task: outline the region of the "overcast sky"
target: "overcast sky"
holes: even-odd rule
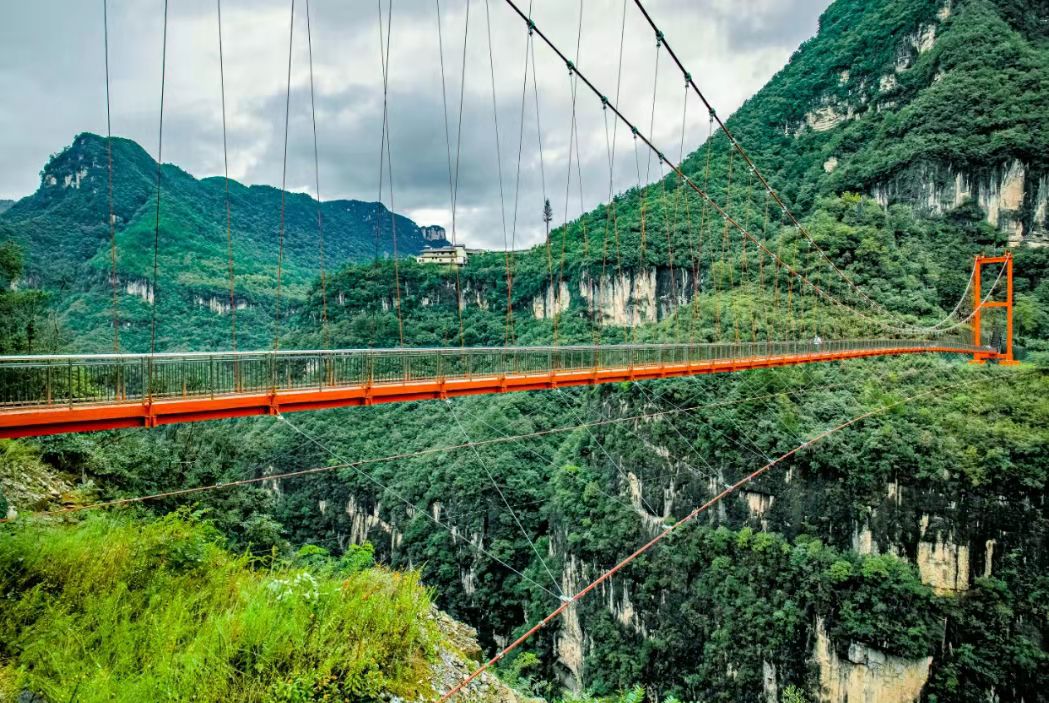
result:
[[[446,139],[436,0],[393,0],[388,103],[394,208],[422,224],[453,225],[448,166],[456,160],[460,94],[463,106],[456,215],[458,240],[477,246],[503,248],[505,235],[519,247],[541,241],[544,185],[557,223],[609,198],[609,147],[599,100],[580,89],[576,105],[583,191],[581,200],[574,152],[568,185],[572,105],[569,73],[546,46],[535,40],[536,85],[530,68],[525,86],[526,27],[504,0],[440,0],[450,145]],[[16,199],[35,191],[43,163],[81,131],[106,132],[102,0],[7,0],[0,30],[0,198]],[[375,200],[379,197],[379,156],[384,117],[378,0],[313,0],[310,4],[321,197]],[[779,70],[800,43],[815,33],[818,17],[830,0],[649,0],[645,5],[720,114],[729,114]],[[291,0],[222,0],[222,12],[230,176],[247,184],[281,184]],[[215,0],[170,0],[162,157],[199,177],[223,174],[218,28]],[[113,134],[133,138],[156,157],[160,91],[163,0],[108,0]],[[578,65],[609,98],[615,101],[624,0],[533,0],[533,20],[569,57],[574,56],[583,11]],[[295,1],[287,177],[289,189],[315,193],[305,0]],[[646,132],[649,128],[656,57],[655,38],[632,0],[627,0],[619,105]],[[681,147],[683,108],[685,153],[707,138],[707,118],[694,95],[685,106],[683,77],[661,54],[653,134],[664,152],[676,159]],[[630,132],[620,129],[615,137],[614,188],[618,191],[637,183],[638,171]],[[641,152],[642,179],[658,177],[658,165]],[[496,149],[491,54],[493,58],[499,139]],[[465,82],[462,77],[464,36],[466,47]],[[536,129],[536,89],[541,130]],[[514,197],[519,212],[514,236]],[[530,0],[514,0],[527,12]],[[381,197],[390,205],[388,182]]]

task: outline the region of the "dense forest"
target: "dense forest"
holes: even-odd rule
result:
[[[536,622],[570,593],[729,484],[840,422],[873,411],[877,414],[800,452],[645,555],[497,666],[498,677],[515,690],[488,688],[474,700],[852,702],[860,689],[873,701],[1041,701],[1049,674],[1049,512],[1049,249],[1044,243],[1049,7],[1012,0],[836,0],[786,67],[727,121],[820,249],[899,320],[927,324],[945,317],[965,291],[972,255],[1011,249],[1016,259],[1016,331],[1022,367],[977,366],[941,355],[844,362],[712,376],[370,407],[0,443],[0,511],[18,517],[0,528],[0,700],[140,700],[159,697],[275,701],[427,699]],[[773,264],[717,222],[676,176],[670,175],[554,229],[545,244],[507,258],[501,251],[476,255],[458,271],[375,255],[371,229],[350,229],[341,263],[322,286],[312,275],[312,250],[298,253],[295,308],[281,343],[287,347],[485,345],[863,336],[886,332],[809,297],[788,312],[777,303]],[[105,202],[46,187],[0,216],[0,303],[4,352],[103,347],[109,342]],[[684,170],[792,266],[820,272],[819,255],[769,202],[722,132],[686,159]],[[170,227],[187,227],[176,253],[209,262],[163,283],[187,299],[225,286],[222,184],[164,167],[174,190]],[[124,244],[147,233],[150,160],[128,141],[114,147],[141,162],[142,177],[120,185],[118,235]],[[204,307],[166,317],[166,333],[189,348],[205,348],[228,333],[228,319]],[[43,519],[34,512],[247,479],[257,483]],[[95,287],[78,299],[95,317],[89,332],[54,312],[83,271],[94,271]],[[103,154],[105,141],[83,134],[43,172],[76,175],[79,154]],[[271,214],[278,190],[237,187],[237,206]],[[141,340],[149,305],[124,299],[131,338]],[[475,628],[478,645],[460,643],[436,608]],[[266,261],[243,294],[265,308]],[[296,228],[315,224],[309,200],[294,195]],[[856,304],[856,296],[823,268],[818,283]],[[59,265],[48,275],[32,263],[51,251]],[[331,469],[283,480],[268,476],[320,467]],[[463,660],[441,675],[430,670],[450,657]],[[133,257],[120,264],[130,275],[145,275]],[[599,294],[618,285],[631,293],[620,300]],[[72,221],[84,237],[62,236]]]

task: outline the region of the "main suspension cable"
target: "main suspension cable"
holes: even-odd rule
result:
[[[820,256],[831,266],[838,276],[866,302],[872,307],[891,317],[899,317],[871,298],[818,246],[813,237],[790,210],[780,196],[772,187],[707,99],[668,42],[640,0],[633,0],[653,30],[666,48],[668,54],[682,72],[687,82],[703,103],[730,143],[762,185],[766,191],[775,201],[782,211]]]
[[[778,259],[778,256],[734,218],[705,191],[683,172],[680,166],[672,162],[655,146],[650,137],[641,133],[616,105],[611,104],[608,100],[597,88],[534,23],[531,19],[524,14],[513,0],[504,0],[514,10],[558,57],[566,66],[570,66],[581,81],[633,132],[636,138],[641,140],[655,155],[666,163],[693,190],[708,202],[715,211],[730,225],[770,256]],[[890,325],[870,317],[848,305],[820,287],[794,266],[780,260],[786,271],[812,290],[815,294],[853,314],[873,321],[888,329],[895,329]],[[908,331],[915,332],[925,330],[915,326]]]

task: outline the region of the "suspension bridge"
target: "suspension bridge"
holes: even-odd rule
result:
[[[116,226],[112,197],[112,158],[108,168],[113,297],[113,354],[0,356],[0,438],[91,431],[348,406],[714,373],[892,355],[939,353],[972,355],[974,361],[1012,363],[1012,256],[978,256],[965,293],[951,314],[931,325],[906,322],[872,299],[819,247],[722,120],[643,6],[636,3],[655,35],[657,84],[660,52],[665,52],[681,72],[685,88],[680,151],[676,164],[654,142],[656,87],[647,135],[583,71],[577,60],[573,61],[511,0],[506,1],[509,11],[519,17],[527,34],[524,85],[527,90],[531,65],[540,162],[543,157],[535,67],[535,47],[542,44],[567,68],[572,98],[566,190],[572,183],[574,150],[577,183],[582,185],[576,112],[582,109],[579,93],[590,91],[606,122],[630,131],[641,188],[640,149],[647,150],[648,174],[653,157],[666,177],[651,203],[641,202],[641,250],[646,246],[646,209],[662,203],[672,285],[676,280],[670,212],[686,233],[687,249],[677,262],[678,269],[691,274],[693,306],[688,334],[652,344],[600,344],[601,322],[594,322],[593,344],[561,344],[557,330],[564,310],[553,312],[550,346],[513,345],[513,251],[506,250],[507,335],[504,346],[468,347],[462,343],[462,293],[457,266],[455,272],[460,346],[416,349],[406,337],[401,303],[402,286],[395,256],[391,297],[398,316],[400,348],[280,350],[285,232],[286,154],[277,240],[274,349],[248,352],[236,350],[236,288],[227,166],[226,229],[228,247],[231,349],[169,354],[156,349],[157,305],[152,301],[149,353],[126,353],[120,349]],[[689,95],[696,96],[709,116],[708,144],[719,137],[731,148],[727,186],[731,186],[733,158],[747,175],[746,203],[732,202],[732,191],[725,186],[721,202],[712,195],[709,147],[705,172],[687,175],[681,166]],[[318,261],[325,342],[329,342],[316,121],[313,93],[313,45],[307,1],[306,10],[318,210]],[[153,286],[156,292],[158,255],[161,245],[163,109],[166,62],[167,5],[161,91],[161,127],[158,141]],[[994,308],[1005,308],[1007,341],[1000,351],[981,340],[981,314]],[[715,341],[696,340],[697,299],[707,292],[717,296]],[[622,269],[618,224],[612,208],[602,236],[602,270]],[[560,262],[554,233],[545,242],[550,289],[564,285],[566,225],[561,228]],[[770,210],[776,214],[774,224],[793,229],[806,242],[806,253],[774,251],[770,242]],[[390,63],[392,8],[379,5],[380,61],[385,90]],[[453,242],[462,120],[461,105],[454,168],[445,95]],[[773,311],[740,313],[731,298],[755,295]],[[389,108],[384,99],[380,165],[390,163]],[[1001,271],[985,297],[981,297],[982,268],[997,265]],[[380,201],[386,182],[393,216],[393,168],[380,169]],[[295,8],[292,2],[287,96],[290,104]],[[610,199],[615,156],[615,136],[608,145]],[[677,180],[673,203],[667,205],[667,179]],[[225,79],[223,75],[223,149],[226,164]],[[221,3],[218,7],[220,73],[222,69]],[[1005,299],[990,299],[1004,277]],[[107,122],[110,114],[107,24]],[[523,90],[520,151],[523,146],[525,95]],[[491,6],[485,2],[491,51]],[[693,222],[691,207],[701,208],[700,223]],[[770,318],[786,320],[778,330]],[[285,111],[285,141],[290,115]]]
[[[380,67],[384,91],[379,160],[379,201],[388,196],[394,256],[389,298],[397,317],[399,347],[340,348],[329,324],[319,166],[309,2],[305,2],[317,210],[317,256],[323,349],[282,349],[282,321],[289,312],[283,289],[288,132],[296,7],[291,1],[284,127],[285,153],[276,244],[273,348],[253,351],[238,350],[235,264],[228,166],[224,212],[229,276],[230,348],[188,352],[157,349],[158,254],[164,243],[161,165],[167,42],[167,2],[165,6],[157,169],[149,351],[136,353],[121,348],[118,259],[110,151],[108,213],[110,236],[113,336],[111,353],[0,356],[0,439],[128,428],[303,411],[668,378],[903,355],[946,354],[971,357],[972,363],[1013,364],[1013,259],[1008,251],[976,256],[966,287],[951,310],[929,322],[895,312],[877,301],[825,252],[720,117],[640,0],[632,0],[654,41],[655,64],[648,130],[629,117],[620,95],[628,1],[623,2],[618,74],[614,91],[605,92],[584,68],[578,43],[584,26],[581,2],[575,54],[569,57],[515,0],[484,1],[491,58],[491,5],[504,5],[526,35],[520,133],[517,145],[519,175],[528,97],[534,96],[536,156],[541,169],[552,134],[541,129],[535,54],[543,46],[565,69],[571,91],[564,224],[543,242],[548,292],[566,288],[567,212],[573,177],[580,191],[580,215],[584,214],[577,110],[598,110],[605,127],[609,207],[600,233],[581,231],[584,252],[600,252],[600,272],[624,272],[620,226],[613,195],[618,132],[630,136],[640,194],[640,262],[654,237],[664,237],[670,283],[691,286],[685,301],[663,326],[653,324],[639,343],[636,320],[609,335],[596,294],[578,301],[589,324],[581,337],[565,339],[563,319],[574,305],[553,300],[548,320],[549,341],[528,346],[516,342],[513,288],[517,253],[511,244],[517,231],[507,233],[494,66],[491,62],[493,119],[505,245],[505,336],[503,345],[469,346],[463,342],[464,295],[458,265],[445,271],[454,285],[459,345],[414,346],[403,308],[394,214],[388,95],[393,6],[379,2]],[[571,596],[561,592],[559,607],[440,698],[446,701],[512,650],[669,534],[726,496],[829,435],[894,406],[890,405],[858,415],[822,432],[728,486]],[[668,57],[684,84],[678,156],[674,160],[655,142],[656,100],[660,56]],[[449,115],[443,41],[440,60],[454,245],[463,113]],[[688,102],[698,102],[708,117],[706,163],[687,171],[683,167]],[[464,444],[196,488],[178,489],[157,495],[173,496],[360,465],[364,463],[478,446],[468,438]],[[224,163],[228,164],[221,2],[217,6]],[[1004,338],[988,345],[981,328],[987,313],[1004,313]],[[719,184],[710,171],[714,140],[725,148],[729,165]],[[466,1],[460,90],[464,92],[470,0]],[[106,30],[107,133],[111,150],[108,26]],[[147,496],[90,506],[118,505],[159,497]],[[982,284],[986,267],[996,276],[990,286]],[[790,232],[795,244],[784,249],[782,232]],[[647,178],[654,159],[660,179]],[[602,336],[630,340],[622,343],[602,342]],[[442,30],[439,0],[436,4],[438,33]],[[449,125],[459,120],[455,143]],[[759,304],[740,305],[745,297]]]

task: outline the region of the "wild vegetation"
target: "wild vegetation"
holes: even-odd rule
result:
[[[118,701],[168,700],[296,702],[310,700],[343,701],[379,701],[390,695],[415,696],[429,691],[429,665],[438,639],[427,594],[413,572],[396,573],[370,566],[370,556],[353,550],[336,560],[319,548],[302,548],[294,559],[259,560],[229,552],[220,533],[198,516],[183,512],[155,520],[96,516],[66,524],[32,521],[6,529],[0,541],[0,587],[5,612],[0,624],[0,700],[16,700],[26,689],[47,700]]]
[[[432,651],[432,632],[412,619],[424,611],[423,582],[444,611],[477,627],[486,652],[525,630],[570,591],[734,480],[837,422],[917,393],[925,394],[803,452],[676,536],[575,608],[579,628],[560,620],[499,668],[504,679],[551,699],[763,701],[767,665],[775,669],[781,702],[816,701],[820,683],[813,655],[818,620],[843,660],[854,642],[912,662],[933,658],[923,696],[928,701],[1042,701],[1049,670],[1045,501],[1049,482],[1049,383],[1043,369],[1049,345],[1049,248],[1016,247],[1016,330],[1027,368],[974,368],[957,359],[909,358],[485,398],[350,409],[5,444],[0,467],[45,466],[85,485],[63,499],[74,504],[374,459],[367,465],[145,503],[142,511],[68,525],[16,524],[0,531],[2,594],[15,616],[0,617],[0,686],[72,693],[47,687],[48,667],[65,666],[102,686],[159,684],[132,666],[132,647],[115,647],[110,682],[88,667],[66,624],[102,638],[125,632],[138,642],[180,655],[158,670],[187,691],[196,676],[221,688],[242,675],[257,694],[323,701],[323,686],[310,678],[293,694],[283,686],[348,654],[348,682],[380,660],[387,690],[411,692],[414,666]],[[821,18],[821,32],[728,123],[830,257],[873,297],[909,321],[937,321],[949,312],[966,286],[972,254],[1003,249],[1007,237],[972,200],[939,215],[907,201],[885,205],[863,195],[890,177],[918,182],[922,164],[987,171],[1015,158],[1044,174],[1046,30],[1026,4],[1012,0],[837,0]],[[663,294],[697,273],[696,298],[636,330],[602,323],[579,294],[556,319],[559,342],[745,339],[853,336],[870,330],[805,298],[788,314],[773,302],[772,278],[759,279],[760,261],[671,176],[552,230],[549,244],[512,257],[511,324],[503,253],[477,255],[459,273],[402,262],[368,256],[366,236],[326,285],[332,346],[400,345],[398,303],[407,345],[543,344],[552,342],[555,320],[535,314],[535,301],[562,279],[573,292],[595,277],[655,272]],[[779,214],[765,217],[766,199],[720,135],[687,159],[684,167],[784,259],[813,270],[816,256]],[[21,203],[0,218],[0,235],[88,260],[102,287],[86,308],[100,330],[106,322],[104,228],[95,214],[31,236],[16,217]],[[251,641],[248,621],[281,613],[268,584],[305,574],[333,588],[347,578],[352,588],[327,604],[323,620],[303,620],[315,605],[303,604],[281,632],[304,645],[279,664],[286,643]],[[347,653],[346,642],[302,638],[312,631],[363,637],[344,607],[389,608],[362,597],[373,587],[388,595],[406,621],[376,620],[392,650]],[[319,285],[305,249],[297,268],[297,305],[283,344],[323,345]],[[214,236],[223,214],[220,187],[173,173],[173,223],[202,222]],[[196,307],[164,321],[186,346],[208,347],[228,334],[228,319]],[[964,549],[963,588],[933,588],[922,549]],[[208,261],[199,278],[164,282],[191,291],[222,290],[224,249],[192,248]],[[151,234],[127,203],[145,203],[149,179],[120,195],[121,238]],[[12,350],[38,349],[40,314],[10,315]],[[413,458],[377,461],[392,454],[497,437],[501,443]],[[807,128],[805,115],[826,106],[849,118],[827,131]],[[169,594],[206,624],[191,630],[163,602]],[[22,312],[38,293],[0,293],[0,304]],[[238,666],[251,653],[274,650],[261,672]],[[124,300],[140,335],[149,306]],[[365,541],[384,568],[357,570]],[[74,223],[94,239],[67,242],[59,235]],[[209,523],[164,515],[185,508],[202,511]],[[256,291],[263,307],[268,263],[259,261]],[[90,579],[127,586],[88,595]],[[553,427],[565,431],[511,442],[508,437]],[[228,622],[243,623],[241,639],[221,639]],[[170,636],[146,628],[154,607]],[[922,52],[914,43],[932,25],[936,40]],[[298,227],[307,232],[314,215],[304,200]],[[215,658],[216,674],[200,671],[201,652]],[[63,284],[32,275],[52,296]],[[564,656],[565,646],[581,651],[581,666]],[[66,656],[48,660],[52,640]],[[825,271],[820,283],[844,292]]]

